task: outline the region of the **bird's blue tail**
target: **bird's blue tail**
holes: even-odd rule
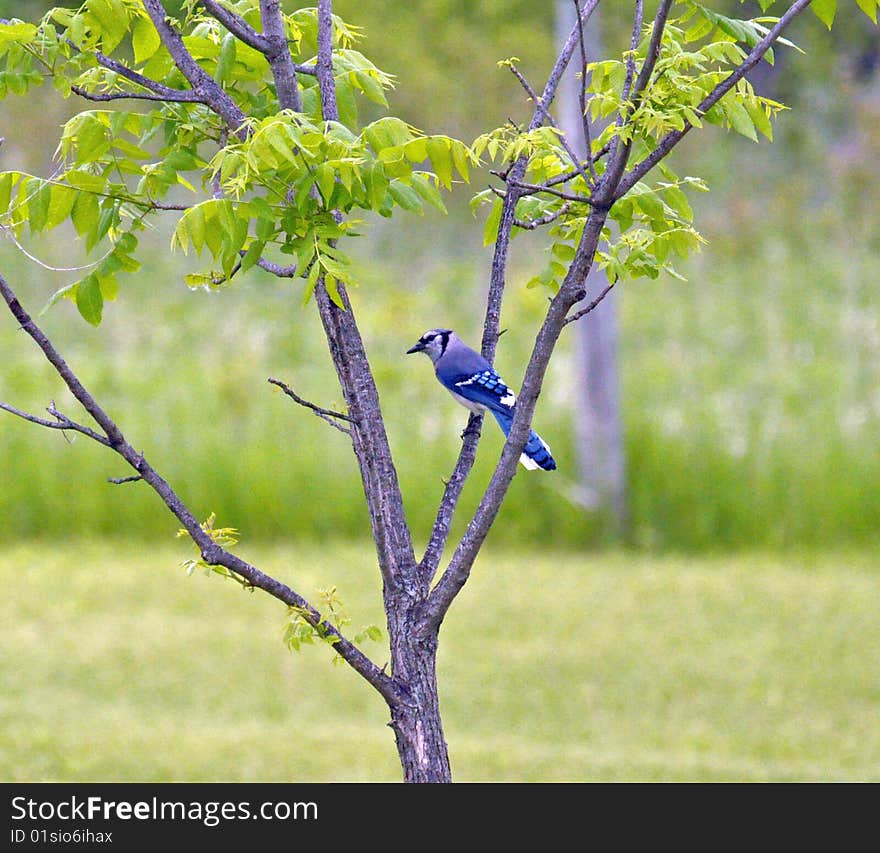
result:
[[[521,463],[528,469],[540,468],[548,471],[556,469],[556,463],[548,446],[535,431],[531,430],[520,459]],[[512,414],[491,410],[506,437],[509,433],[513,418]]]

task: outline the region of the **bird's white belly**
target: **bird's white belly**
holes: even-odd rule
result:
[[[453,398],[463,406],[476,414],[482,414],[486,411],[485,407],[466,399],[466,398],[452,391],[448,392],[453,396]]]

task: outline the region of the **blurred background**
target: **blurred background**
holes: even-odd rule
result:
[[[593,314],[563,334],[534,422],[552,448],[560,469],[551,476],[517,476],[474,578],[444,629],[443,677],[453,764],[465,778],[878,778],[880,735],[868,723],[880,704],[880,635],[874,617],[880,589],[880,223],[880,31],[849,1],[830,33],[809,13],[786,33],[806,54],[784,48],[752,79],[759,92],[786,103],[769,145],[711,128],[690,135],[674,154],[676,172],[705,178],[712,192],[693,198],[696,225],[708,244],[678,269],[687,280],[625,281],[616,289],[613,369],[622,460],[611,499],[583,470],[584,341],[595,333]],[[7,589],[3,625],[18,658],[2,668],[0,765],[11,778],[397,778],[380,704],[319,650],[291,658],[277,642],[278,610],[174,574],[189,551],[173,538],[178,524],[147,488],[105,482],[128,473],[111,453],[4,415],[0,419],[0,558]],[[125,278],[99,329],[88,326],[66,300],[38,319],[86,385],[197,514],[240,529],[245,550],[309,594],[337,582],[357,621],[382,623],[359,475],[346,439],[266,384],[271,375],[330,409],[342,403],[314,306],[300,307],[301,286],[254,270],[221,292],[190,291],[183,278],[197,261],[169,253],[171,223],[157,226],[141,273]],[[449,213],[370,222],[355,251],[360,286],[351,294],[372,361],[417,546],[425,543],[466,415],[439,390],[426,361],[403,353],[428,327],[449,326],[477,347],[491,254],[467,201],[490,177],[479,173],[448,197]],[[365,29],[364,52],[400,82],[390,98],[392,111],[423,130],[464,139],[531,114],[520,87],[496,61],[514,55],[536,88],[553,63],[561,3],[337,0],[335,12]],[[61,123],[83,105],[62,101],[49,86],[0,102],[0,168],[49,173]],[[524,285],[545,263],[540,233],[515,240],[497,367],[514,387],[520,381],[547,295]],[[0,400],[37,413],[52,401],[73,417],[77,409],[53,372],[9,317],[0,319]],[[0,269],[28,309],[37,312],[53,292],[79,276],[35,265],[7,239],[0,241]],[[489,423],[456,521],[461,530],[491,473],[503,440]],[[71,234],[59,228],[26,247],[47,266],[70,267],[87,260]],[[607,56],[618,55],[628,42],[627,4],[602,4],[595,35]],[[229,682],[254,726],[217,725]],[[292,736],[290,750],[268,756],[254,742],[275,725]],[[36,19],[50,4],[0,1],[0,16]],[[179,714],[188,701],[205,726],[183,739]],[[720,0],[712,6],[735,16],[760,14],[757,3]],[[200,655],[218,655],[224,684],[191,693],[215,668]],[[97,741],[76,722],[96,716],[104,727]],[[134,725],[144,749],[121,758]],[[131,671],[142,673],[150,686],[130,684]]]

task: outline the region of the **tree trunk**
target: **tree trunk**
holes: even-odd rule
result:
[[[432,633],[428,638],[416,637],[414,631],[409,631],[401,643],[393,643],[392,655],[395,665],[395,675],[405,687],[407,695],[400,701],[391,706],[391,726],[395,733],[398,752],[406,782],[451,782],[451,769],[440,715],[436,669],[437,633]]]
[[[576,323],[576,370],[575,433],[580,485],[578,499],[583,505],[604,515],[616,536],[625,531],[627,518],[625,476],[625,462],[617,358],[618,325],[616,292],[612,291],[597,308]],[[573,62],[560,84],[557,99],[560,126],[574,151],[581,157],[586,155],[578,92],[580,62]],[[567,0],[557,0],[556,11],[557,38],[562,43],[576,23],[574,4]],[[590,25],[584,32],[587,61],[600,55],[597,16],[595,12]],[[607,286],[606,273],[594,266],[587,278],[587,294],[597,294]]]

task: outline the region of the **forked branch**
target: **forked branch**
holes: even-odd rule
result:
[[[4,277],[0,274],[0,294],[19,325],[34,341],[77,400],[103,431],[103,435],[70,420],[51,407],[49,411],[55,422],[29,415],[3,403],[0,408],[34,423],[52,428],[80,432],[118,453],[159,496],[185,529],[200,550],[202,558],[207,564],[223,566],[242,577],[252,586],[263,590],[297,611],[323,636],[331,638],[335,651],[391,704],[401,700],[401,687],[348,640],[305,599],[285,584],[269,576],[219,545],[205,530],[174,490],[127,441],[116,424],[91,395],[48,338],[25,310]]]

